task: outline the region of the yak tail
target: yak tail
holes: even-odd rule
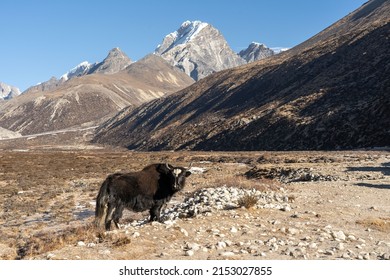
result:
[[[99,228],[103,226],[107,214],[108,202],[108,186],[110,185],[111,179],[109,176],[103,183],[100,189],[96,200],[95,217],[95,226]]]

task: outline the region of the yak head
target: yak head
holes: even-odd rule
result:
[[[178,191],[182,189],[184,187],[186,178],[187,177],[191,175],[191,172],[188,170],[191,166],[187,168],[181,167],[175,167],[167,163],[166,164],[162,166],[163,173],[165,173],[169,178],[171,186],[173,190]]]

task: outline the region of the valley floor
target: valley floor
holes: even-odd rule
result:
[[[386,151],[285,152],[239,152],[235,153],[191,152],[171,152],[141,153],[122,150],[95,149],[91,150],[19,150],[0,150],[0,259],[225,259],[358,259],[369,260],[390,259],[390,153]],[[209,202],[202,205],[197,213],[168,219],[165,223],[142,223],[148,213],[134,213],[126,211],[121,223],[123,228],[106,233],[97,230],[92,226],[96,196],[102,182],[108,174],[121,171],[137,170],[150,163],[168,162],[174,165],[187,166],[193,161],[194,173],[188,179],[188,183],[184,190],[172,199],[167,208],[167,218],[170,209],[181,205],[187,197],[199,198],[199,189],[208,189],[202,193],[209,197]],[[240,192],[236,192],[236,188],[257,193],[258,203],[252,207],[245,207],[240,204]]]

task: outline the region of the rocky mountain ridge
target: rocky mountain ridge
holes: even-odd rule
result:
[[[263,44],[258,43],[256,42],[252,42],[247,48],[239,52],[238,55],[244,59],[245,61],[249,63],[275,55],[274,51]]]
[[[204,150],[277,150],[306,149],[340,149],[388,146],[390,137],[389,63],[390,59],[388,49],[390,2],[381,0],[372,0],[328,28],[292,49],[275,56],[236,68],[218,72],[171,96],[148,103],[117,117],[121,119],[100,128],[94,142],[121,146],[138,150],[174,150],[181,149]]]
[[[161,56],[171,64],[179,68],[195,80],[199,80],[213,73],[245,64],[248,60],[235,53],[229,46],[222,34],[210,24],[199,21],[185,21],[178,30],[169,34],[165,37],[160,45],[156,48],[154,53]],[[264,50],[259,48],[256,53],[252,55],[252,61],[262,56],[258,54]]]
[[[131,59],[122,51],[118,48],[114,48],[109,52],[107,56],[102,62],[90,63],[88,61],[84,61],[79,64],[64,74],[58,79],[55,77],[53,77],[47,81],[41,83],[37,85],[31,87],[24,91],[23,94],[28,93],[37,93],[37,92],[53,90],[64,84],[65,82],[74,78],[97,73],[108,74],[113,74],[118,72],[124,69],[132,63]]]
[[[153,53],[161,56],[165,59],[172,65],[177,67],[195,80],[205,77],[212,73],[237,66],[273,55],[275,52],[262,44],[256,43],[251,43],[247,49],[243,50],[238,54],[231,49],[221,33],[215,28],[207,23],[199,21],[187,21],[182,24],[178,30],[167,35]],[[87,61],[83,61],[64,74],[60,78],[52,77],[46,81],[30,87],[22,93],[27,93],[53,90],[73,78],[96,73],[109,74],[113,74],[122,70],[132,63],[131,59],[117,47],[111,50],[102,62],[91,63]]]
[[[127,106],[136,106],[142,103],[177,91],[193,83],[192,79],[182,72],[170,65],[163,59],[155,55],[151,55],[130,65],[125,69],[114,74],[108,74],[96,73],[73,78],[52,90],[26,93],[5,103],[0,105],[0,109],[3,113],[0,117],[0,126],[25,135],[35,134],[44,132],[61,130],[78,126],[93,126]]]

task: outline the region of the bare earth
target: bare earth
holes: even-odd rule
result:
[[[235,153],[183,152],[138,153],[122,150],[102,150],[28,150],[0,151],[0,259],[235,259],[390,259],[390,153],[386,151],[287,152],[239,152]],[[254,189],[281,199],[286,207],[278,209],[276,200],[266,207],[253,206],[248,208],[236,206],[224,207],[163,223],[138,223],[149,214],[126,211],[122,221],[122,229],[106,233],[93,228],[95,198],[102,182],[107,175],[114,172],[136,170],[154,162],[167,162],[179,166],[187,166],[192,162],[197,172],[189,177],[184,191],[174,197],[167,208],[175,206],[198,190],[204,188],[232,188]]]

